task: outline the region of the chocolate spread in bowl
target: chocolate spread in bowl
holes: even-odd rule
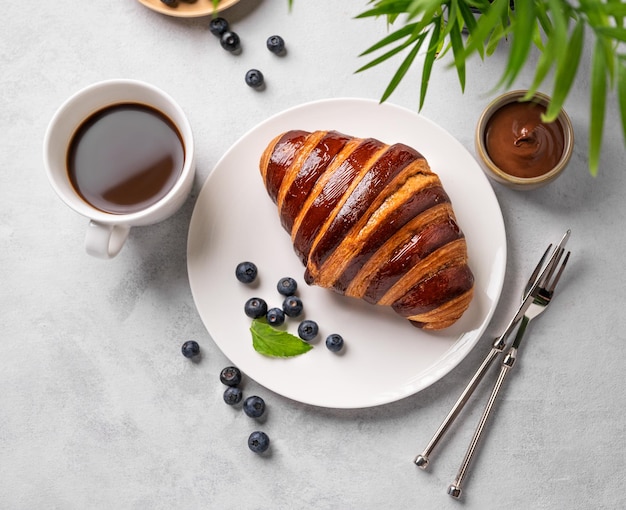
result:
[[[559,122],[544,123],[541,119],[541,115],[547,110],[543,105],[532,102],[515,102],[504,105],[494,112],[487,124],[485,132],[485,144],[486,150],[493,163],[503,171],[516,177],[527,178],[537,177],[550,171],[557,165],[563,154],[565,143],[565,138],[563,130]]]

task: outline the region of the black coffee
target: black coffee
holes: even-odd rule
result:
[[[185,158],[185,151],[181,136],[173,122],[157,110],[142,104],[125,103],[107,107],[95,113],[85,120],[73,136],[68,150],[67,167],[72,185],[83,199],[97,209],[114,214],[128,214],[144,209],[160,200],[171,190],[181,174]]]

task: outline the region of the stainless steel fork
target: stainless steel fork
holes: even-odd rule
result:
[[[462,491],[462,484],[467,473],[471,461],[474,455],[486,424],[503,383],[515,363],[520,345],[529,323],[535,318],[545,311],[550,303],[557,284],[569,259],[570,252],[568,252],[562,262],[558,264],[564,252],[563,248],[559,248],[555,262],[546,277],[544,282],[539,288],[522,319],[514,341],[504,357],[501,366],[500,372],[479,422],[454,482],[448,487],[448,494],[455,498],[460,498]]]

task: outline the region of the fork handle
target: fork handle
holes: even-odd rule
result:
[[[461,394],[452,408],[439,427],[423,452],[415,457],[414,462],[418,467],[424,469],[428,466],[432,452],[437,445],[446,433],[463,408],[490,367],[493,362],[503,350],[504,344],[501,337],[494,342],[493,346]]]
[[[462,485],[481,438],[483,431],[491,413],[503,383],[515,362],[518,349],[510,348],[503,360],[499,374],[473,436],[455,479],[448,489],[448,494],[454,498],[460,498],[462,491]]]

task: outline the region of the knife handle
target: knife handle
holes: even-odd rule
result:
[[[515,361],[515,353],[512,348],[501,366],[500,372],[473,436],[455,479],[448,489],[448,494],[454,498],[458,499],[461,495],[463,482],[479,443],[484,429],[503,383]]]
[[[415,457],[414,462],[420,468],[425,469],[428,465],[430,461],[430,456],[433,450],[441,440],[457,417],[494,361],[503,351],[505,344],[503,337],[499,337],[494,343],[491,349],[465,388],[448,414],[435,433],[423,452]]]

